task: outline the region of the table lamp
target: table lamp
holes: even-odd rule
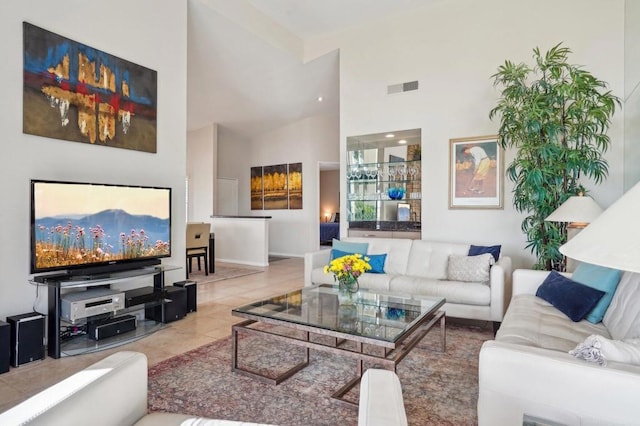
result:
[[[613,204],[578,234],[559,248],[560,252],[567,257],[579,261],[625,271],[640,273],[640,228],[635,224],[640,210],[640,183],[637,183]]]
[[[567,223],[567,242],[573,238],[602,213],[602,209],[591,197],[581,194],[570,197],[551,214],[544,220],[554,222],[563,222]],[[565,256],[565,271],[572,272],[575,266],[573,261]]]
[[[550,215],[544,220],[555,222],[566,222],[568,228],[584,228],[601,214],[603,210],[591,197],[580,194],[579,195],[570,197]]]

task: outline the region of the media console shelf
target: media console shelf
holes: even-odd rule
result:
[[[163,301],[160,302],[161,310],[161,321],[138,318],[136,329],[123,334],[99,340],[93,340],[81,333],[67,338],[63,338],[62,324],[71,331],[77,324],[68,323],[61,318],[62,314],[61,294],[63,290],[94,287],[98,286],[109,287],[114,284],[152,276],[154,289],[163,292],[165,287],[164,272],[179,269],[181,267],[164,265],[156,265],[157,266],[144,267],[115,272],[76,276],[64,275],[43,275],[35,277],[28,282],[34,285],[46,285],[48,289],[48,335],[47,344],[49,357],[56,358],[103,350],[134,341],[149,335],[163,327],[165,311]],[[137,305],[117,310],[118,316],[144,309],[144,305]]]

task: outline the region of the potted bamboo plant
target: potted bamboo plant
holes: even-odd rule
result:
[[[499,142],[503,149],[516,148],[515,157],[506,170],[507,176],[514,182],[513,201],[516,211],[526,213],[521,228],[527,238],[527,246],[537,257],[536,269],[564,271],[563,257],[558,249],[566,240],[566,224],[545,222],[545,218],[571,196],[585,191],[580,182],[583,176],[598,184],[608,175],[608,165],[603,156],[611,144],[607,133],[616,105],[620,105],[620,100],[607,89],[607,84],[579,66],[566,63],[571,50],[560,43],[544,54],[537,47],[533,51],[534,65],[516,64],[507,60],[492,77],[495,86],[502,91],[497,103],[488,116],[500,119]]]

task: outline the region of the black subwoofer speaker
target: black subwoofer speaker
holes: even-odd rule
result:
[[[191,280],[182,281],[176,282],[173,285],[177,287],[181,287],[186,289],[187,293],[187,313],[193,312],[197,312],[197,289],[196,282]]]
[[[146,318],[167,323],[181,319],[185,317],[187,313],[187,289],[179,287],[169,286],[165,288],[164,320],[162,318],[162,308],[160,305],[144,309]]]
[[[136,317],[132,315],[124,315],[99,321],[91,321],[87,323],[87,336],[95,341],[103,339],[126,333],[136,329]]]
[[[44,359],[45,355],[44,339],[45,331],[45,316],[35,312],[6,317],[10,327],[10,364],[15,367],[37,360]]]
[[[0,321],[0,374],[3,373],[8,372],[10,368],[10,330],[10,326],[7,322]]]

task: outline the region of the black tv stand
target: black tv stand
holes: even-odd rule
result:
[[[161,321],[157,321],[146,319],[139,321],[136,330],[121,335],[98,341],[90,339],[83,335],[76,335],[66,339],[62,335],[61,328],[63,321],[61,317],[61,296],[63,290],[104,286],[110,286],[119,282],[130,281],[137,278],[153,277],[153,287],[163,293],[165,286],[164,271],[179,269],[179,267],[153,265],[114,271],[82,275],[70,274],[42,275],[33,278],[30,282],[36,285],[46,285],[48,289],[48,324],[47,345],[48,355],[55,358],[97,351],[121,345],[144,337],[162,328],[164,320],[164,305],[163,300],[154,302],[155,306],[160,304]],[[133,306],[117,311],[117,315],[127,314],[135,310],[139,310],[142,306]],[[65,328],[74,325],[69,323]],[[92,319],[88,316],[87,321]]]

